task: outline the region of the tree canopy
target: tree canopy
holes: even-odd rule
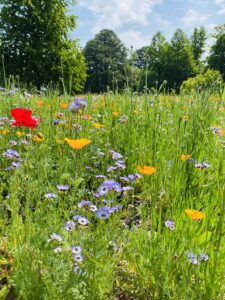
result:
[[[55,86],[63,81],[63,85],[68,89],[75,91],[81,90],[85,80],[85,66],[82,55],[78,48],[77,41],[69,39],[68,35],[69,31],[76,29],[76,18],[68,14],[68,8],[71,2],[66,0],[1,0],[0,25],[0,36],[1,42],[0,49],[0,53],[4,58],[6,75],[19,75],[21,81],[27,84],[31,84],[40,88],[41,85],[47,85],[51,83]]]
[[[93,39],[89,41],[84,49],[84,54],[88,70],[87,72],[88,76],[86,84],[86,90],[93,92],[103,92],[107,90],[107,88],[113,90],[118,88],[120,90],[124,88],[126,80],[125,73],[124,69],[126,64],[127,58],[127,53],[126,49],[123,44],[118,37],[112,30],[104,29],[97,34]]]

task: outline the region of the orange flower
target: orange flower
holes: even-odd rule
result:
[[[103,127],[104,126],[98,123],[93,123],[93,126],[97,129],[99,129]]]
[[[182,154],[180,158],[181,160],[185,161],[191,158],[191,155],[186,155]]]
[[[218,132],[219,136],[223,137],[225,133],[225,129],[220,129]]]
[[[36,106],[40,107],[43,106],[43,101],[37,101],[36,104]]]
[[[60,103],[60,107],[64,109],[66,109],[68,106],[68,104],[64,103]]]
[[[149,166],[142,166],[144,167],[140,166],[137,166],[137,168],[139,171],[141,173],[145,175],[151,175],[155,173],[156,172],[156,168]]]
[[[85,146],[91,143],[91,141],[87,139],[84,138],[80,139],[71,139],[65,138],[65,140],[73,149],[78,150],[82,149]]]
[[[119,116],[119,112],[115,111],[114,113],[113,111],[113,116],[118,117]]]
[[[203,213],[199,211],[195,210],[185,209],[185,213],[193,220],[199,220],[203,219],[206,215]]]

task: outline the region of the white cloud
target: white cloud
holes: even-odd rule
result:
[[[91,32],[95,33],[104,28],[109,28],[114,30],[119,28],[127,24],[140,25],[145,26],[149,24],[149,17],[155,5],[162,4],[164,0],[143,0],[139,1],[135,0],[80,0],[77,4],[89,10],[93,13],[95,19],[93,27]]]
[[[200,13],[192,9],[191,9],[189,10],[188,10],[183,18],[181,19],[185,26],[189,27],[193,27],[200,24],[209,18],[210,15],[209,14],[207,15],[200,14]]]
[[[215,4],[219,6],[220,8],[221,9],[217,12],[220,16],[221,15],[225,14],[225,0],[215,0]]]
[[[146,46],[150,44],[150,37],[144,37],[139,31],[133,30],[127,30],[129,31],[119,33],[118,35],[119,37],[123,42],[128,49],[130,49],[131,45],[132,47],[133,45],[134,49],[138,49],[144,46]]]

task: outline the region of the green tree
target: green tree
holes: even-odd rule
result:
[[[8,75],[19,75],[21,81],[27,84],[34,85],[40,88],[41,85],[48,85],[50,82],[56,86],[60,81],[68,90],[80,91],[85,81],[85,66],[82,55],[78,49],[77,41],[69,39],[68,35],[69,31],[76,29],[76,17],[68,15],[68,8],[72,1],[62,0],[1,0],[0,23],[0,38],[1,42],[0,49],[0,53],[4,58],[6,73]]]
[[[177,29],[174,34],[171,40],[167,55],[167,61],[165,77],[168,83],[168,87],[178,90],[183,81],[190,77],[197,75],[198,70],[192,51],[190,43],[185,33],[181,29]]]
[[[225,79],[225,25],[222,30],[222,27],[220,27],[221,31],[217,31],[216,38],[217,38],[215,44],[211,47],[210,54],[208,60],[208,64],[211,69],[218,70],[222,74],[224,81]]]
[[[97,93],[106,91],[108,88],[112,90],[118,89],[120,90],[124,88],[126,83],[126,73],[127,53],[126,49],[123,44],[115,33],[111,30],[104,29],[97,34],[94,38],[87,43],[84,49],[84,54],[88,70],[87,69],[88,76],[86,84],[86,90]]]
[[[192,36],[191,37],[190,42],[191,40],[191,47],[193,52],[194,58],[198,63],[199,63],[203,53],[204,53],[207,37],[207,35],[205,27],[204,28],[203,26],[198,29],[199,28],[195,28]]]

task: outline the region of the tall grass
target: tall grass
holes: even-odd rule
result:
[[[78,114],[72,114],[70,110],[61,107],[59,103],[70,103],[71,99],[49,95],[40,99],[36,96],[25,98],[18,93],[14,95],[1,95],[0,109],[1,115],[10,118],[10,109],[17,107],[33,109],[33,114],[40,117],[40,126],[33,131],[28,128],[11,127],[8,120],[2,122],[0,130],[1,146],[1,154],[9,148],[17,150],[22,160],[19,169],[8,169],[12,161],[1,155],[0,230],[1,235],[0,254],[0,298],[5,299],[9,293],[16,299],[155,299],[223,299],[225,292],[224,198],[225,175],[224,156],[224,101],[207,94],[197,94],[191,99],[185,96],[147,95],[143,97],[124,95],[87,96],[88,107]],[[95,212],[76,206],[79,202],[85,199],[94,203],[98,208],[104,205],[102,198],[97,198],[94,194],[103,181],[94,176],[101,173],[109,179],[115,179],[123,186],[132,185],[133,189],[122,193],[111,192],[104,199],[114,201],[112,205],[121,204],[123,209],[111,214],[107,220],[97,218]],[[125,183],[118,177],[137,173],[137,165],[146,165],[156,167],[156,172],[151,175],[143,175],[132,184]],[[125,159],[126,169],[118,170],[108,173],[107,168],[115,163],[110,153],[111,150],[121,153]],[[70,232],[65,229],[65,222],[71,220],[74,215],[85,216],[91,222],[86,226],[78,225]],[[71,148],[63,139],[88,138],[92,143],[77,151]],[[74,270],[74,261],[71,247],[76,245],[82,246],[83,262],[77,264],[79,269]],[[185,213],[185,209],[194,209],[202,212],[206,215],[202,220],[194,221]],[[43,141],[36,142],[26,134],[36,135],[40,132],[44,137]],[[59,184],[70,185],[68,192],[59,192],[55,186]],[[167,220],[175,221],[175,231],[164,225]],[[48,241],[53,233],[60,235],[64,240],[60,242],[53,239]],[[196,168],[196,162],[211,164],[206,168]],[[45,193],[54,192],[58,198],[50,199],[46,198]],[[181,154],[191,156],[193,160],[181,160]],[[196,255],[196,262],[187,256],[190,252]],[[104,126],[98,130],[92,123],[99,123]],[[62,124],[52,125],[54,119],[59,119]],[[209,257],[204,261],[199,258],[204,253]],[[11,139],[17,142],[16,146],[8,145]],[[59,253],[53,252],[58,246],[63,250]],[[19,144],[24,139],[28,141],[28,145]],[[220,131],[213,129],[212,126],[221,127]],[[93,119],[81,117],[89,114]],[[118,112],[120,116],[114,116],[113,112]],[[78,126],[82,126],[82,130],[77,130]],[[24,135],[18,137],[18,131]],[[61,111],[63,115],[57,115]]]

